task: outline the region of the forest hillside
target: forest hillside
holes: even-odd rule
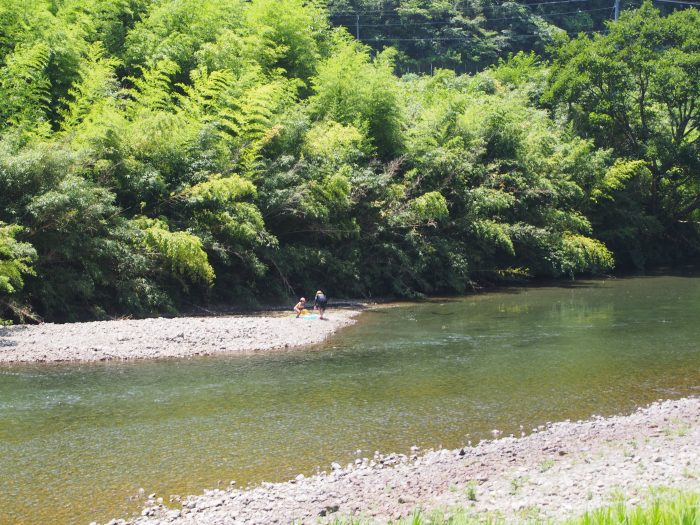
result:
[[[331,297],[413,296],[468,291],[481,284],[534,276],[565,276],[693,261],[700,247],[700,13],[696,8],[659,10],[650,3],[626,5],[618,22],[609,21],[612,7],[597,0],[520,4],[512,2],[347,1],[251,0],[3,0],[0,13],[0,317],[20,321],[39,319],[64,321],[171,311],[209,303],[246,304],[279,300],[323,288]]]

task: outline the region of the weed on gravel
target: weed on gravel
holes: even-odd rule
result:
[[[491,515],[474,516],[473,511],[465,510],[439,511],[428,513],[418,509],[409,517],[387,523],[393,525],[700,525],[700,493],[669,491],[657,495],[641,506],[629,506],[622,498],[609,506],[587,512],[581,516],[565,521],[543,520],[529,516],[525,516],[517,520],[506,520],[502,517]],[[333,525],[370,525],[373,521],[360,519],[335,520]]]

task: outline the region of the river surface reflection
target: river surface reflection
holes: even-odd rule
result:
[[[626,412],[656,399],[700,394],[700,277],[662,276],[579,281],[562,285],[521,288],[462,298],[392,306],[364,313],[359,323],[323,345],[281,354],[200,358],[154,362],[51,366],[7,366],[0,368],[0,523],[89,523],[127,515],[139,509],[138,488],[168,499],[169,495],[197,493],[236,480],[239,486],[264,480],[279,481],[327,468],[332,461],[346,462],[375,452],[407,452],[412,445],[454,447],[486,437],[493,428],[516,434],[544,422]]]

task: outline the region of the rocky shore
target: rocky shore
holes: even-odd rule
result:
[[[696,491],[700,490],[700,398],[692,397],[679,400],[660,401],[628,415],[553,424],[539,429],[524,429],[528,435],[484,441],[475,446],[451,450],[424,451],[414,450],[410,456],[399,454],[358,456],[355,462],[344,467],[334,463],[326,472],[307,478],[301,475],[285,483],[265,483],[252,489],[238,490],[233,483],[228,490],[214,490],[184,499],[181,508],[169,508],[158,503],[156,494],[139,517],[127,520],[112,520],[110,524],[130,525],[272,523],[322,523],[352,517],[382,523],[411,515],[418,507],[426,511],[462,508],[478,516],[498,516],[511,520],[568,518],[610,503],[616,494],[624,494],[629,504],[641,503],[654,488],[667,487]]]
[[[248,353],[283,349],[303,345],[319,343],[341,328],[353,323],[358,310],[331,309],[326,320],[315,320],[298,319],[290,312],[243,316],[228,316],[157,318],[137,320],[123,320],[62,324],[23,325],[0,328],[0,363],[130,360],[139,359],[170,358],[227,353]]]

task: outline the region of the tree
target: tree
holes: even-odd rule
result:
[[[562,30],[553,25],[551,12],[560,12],[550,6],[526,5],[522,3],[466,0],[455,1],[411,0],[332,0],[327,3],[332,21],[378,52],[390,46],[397,50],[397,68],[403,73],[430,73],[439,68],[448,68],[463,72],[476,72],[492,64],[500,57],[523,50],[534,50],[542,55]],[[564,20],[569,24],[575,17],[568,8]],[[591,29],[584,22],[579,28]]]
[[[0,110],[0,131],[11,127],[14,133],[23,133],[25,139],[33,135],[46,136],[50,130],[48,124],[48,113],[51,99],[50,92],[51,85],[47,73],[51,52],[50,48],[43,43],[37,43],[33,45],[20,45],[7,57],[5,66],[0,69],[0,98],[4,101]]]
[[[439,275],[457,289],[469,286],[466,276],[497,279],[504,274],[528,272],[537,275],[556,275],[601,271],[613,266],[612,256],[604,245],[589,237],[592,233],[591,225],[581,211],[587,181],[584,175],[600,173],[605,164],[590,143],[573,137],[550,120],[545,112],[528,105],[530,87],[528,83],[509,89],[494,81],[493,77],[503,77],[507,73],[495,70],[483,73],[472,78],[442,71],[433,77],[410,82],[409,105],[413,110],[409,120],[415,123],[409,135],[408,150],[413,153],[412,168],[405,174],[406,182],[425,190],[438,190],[446,197],[449,210],[449,220],[440,227],[442,255],[430,265],[441,269]],[[511,71],[512,66],[506,63],[502,67]]]
[[[31,14],[16,0],[0,5],[0,87],[0,221],[12,230],[3,237],[3,301],[21,306],[26,302],[47,319],[69,320],[128,314],[141,315],[203,301],[279,300],[280,296],[323,283],[337,295],[401,295],[466,291],[478,282],[528,275],[567,275],[608,270],[613,261],[604,241],[623,245],[640,228],[660,224],[650,205],[652,169],[647,158],[631,158],[622,141],[614,152],[577,135],[538,106],[548,73],[547,62],[531,52],[499,57],[522,48],[540,50],[562,32],[547,22],[551,8],[505,3],[350,0],[329,2],[334,20],[344,11],[360,10],[382,27],[360,29],[377,40],[366,46],[342,28],[331,30],[324,2],[292,0],[116,0],[30,1]],[[660,111],[670,106],[676,122],[687,120],[680,142],[692,142],[696,133],[693,107],[676,103],[692,100],[692,45],[656,64],[675,79],[672,86],[649,81],[648,135],[667,120]],[[673,190],[659,182],[659,210],[672,198],[691,206],[696,193],[686,180]],[[690,178],[694,146],[687,143],[683,163],[675,163],[667,180]],[[437,67],[486,68],[481,74],[459,74]],[[649,137],[649,152],[665,143]],[[432,73],[396,75],[408,68]],[[578,130],[593,137],[592,125]],[[594,138],[603,146],[601,126]]]
[[[664,17],[647,1],[638,11],[624,12],[618,23],[610,23],[608,35],[580,36],[560,49],[553,64],[550,85],[544,100],[564,113],[582,135],[592,137],[600,147],[612,147],[617,157],[644,161],[650,176],[639,181],[648,187],[636,197],[642,199],[641,213],[654,216],[660,227],[639,232],[650,244],[649,256],[655,257],[654,250],[661,243],[678,243],[675,255],[686,255],[697,252],[700,247],[697,224],[700,202],[700,48],[700,11],[693,9],[678,11]],[[618,246],[629,253],[630,246]],[[635,219],[630,216],[625,222],[634,223]]]
[[[32,264],[36,258],[36,252],[31,244],[17,241],[15,237],[21,232],[22,228],[16,225],[8,225],[0,222],[0,312],[8,311],[13,317],[23,320],[27,317],[31,317],[26,310],[22,309],[14,299],[23,288],[25,275],[34,275]],[[0,317],[0,324],[6,322]]]
[[[196,66],[196,52],[204,45],[215,41],[222,32],[231,29],[241,29],[243,19],[244,3],[239,0],[216,1],[212,0],[160,0],[150,3],[148,10],[127,34],[125,39],[123,60],[133,75],[141,68],[154,69],[161,63],[170,62],[177,66],[177,81],[186,81],[190,71]]]
[[[311,113],[314,118],[332,120],[342,124],[351,125],[359,129],[366,129],[381,158],[390,159],[398,155],[402,147],[402,109],[398,98],[397,80],[393,75],[394,53],[391,49],[379,54],[375,59],[370,59],[369,48],[352,41],[344,33],[338,33],[336,37],[334,53],[319,66],[317,76],[313,78],[314,95],[310,97]]]

